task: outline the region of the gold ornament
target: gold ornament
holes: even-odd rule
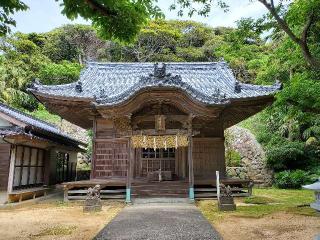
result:
[[[167,135],[155,136],[139,135],[135,135],[131,137],[132,148],[151,148],[155,149],[164,148],[170,148],[187,147],[189,142],[188,140],[188,136],[186,135]]]

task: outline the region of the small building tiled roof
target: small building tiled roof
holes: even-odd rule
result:
[[[2,113],[25,124],[30,129],[34,129],[43,133],[46,133],[59,138],[64,139],[69,142],[72,142],[73,144],[82,145],[86,145],[86,144],[78,140],[71,137],[57,128],[56,126],[34,117],[2,103],[0,103],[0,113]],[[25,130],[19,127],[9,127],[7,128],[2,128],[1,133],[1,135],[4,135],[5,133],[10,135],[22,133]]]
[[[6,127],[0,127],[0,137],[8,136],[23,135],[25,134],[25,132],[23,128],[16,126],[8,126]]]
[[[188,94],[193,98],[205,104],[214,105],[224,104],[232,100],[261,97],[271,95],[278,91],[281,87],[279,83],[269,86],[263,86],[241,83],[236,80],[231,70],[225,62],[195,63],[165,63],[161,64],[147,63],[105,63],[89,62],[81,73],[79,81],[73,83],[53,86],[43,85],[36,81],[30,86],[29,90],[36,95],[38,94],[47,96],[80,99],[88,99],[94,102],[98,105],[112,106],[123,102],[139,92],[145,90],[162,87],[182,90]]]

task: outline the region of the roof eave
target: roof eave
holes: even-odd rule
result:
[[[49,99],[69,100],[76,101],[82,101],[89,102],[94,101],[94,98],[80,97],[69,96],[61,95],[55,95],[46,93],[29,88],[26,90],[29,91],[37,100],[41,102],[42,101],[38,99],[38,96],[43,97]]]

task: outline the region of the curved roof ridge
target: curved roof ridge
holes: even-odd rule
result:
[[[182,64],[185,65],[203,65],[201,64],[209,65],[222,63],[226,63],[225,61],[205,62],[164,62],[160,61],[150,62],[106,62],[90,61],[86,61],[86,64],[89,65],[116,65],[120,64],[127,65],[152,65],[156,63],[162,63],[176,65]]]
[[[165,87],[181,89],[190,95],[194,99],[207,104],[225,104],[227,101],[222,100],[221,96],[225,96],[226,100],[231,99],[252,98],[261,97],[273,94],[279,89],[278,86],[267,86],[245,85],[238,82],[229,66],[224,60],[218,62],[167,62],[161,63],[147,62],[143,63],[135,62],[87,62],[86,67],[82,70],[78,81],[70,84],[51,86],[35,85],[29,89],[32,93],[47,96],[61,97],[67,99],[75,99],[92,101],[96,100],[102,103],[104,102],[110,105],[126,101],[130,97],[142,89],[151,89]]]

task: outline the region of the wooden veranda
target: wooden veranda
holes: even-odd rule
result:
[[[101,199],[125,199],[126,195],[127,181],[124,179],[118,178],[120,179],[95,179],[61,183],[64,190],[64,201],[73,200],[85,200],[88,187],[93,187],[97,185],[101,185]],[[189,193],[188,181],[177,180],[175,181],[165,181],[159,182],[155,181],[149,182],[145,179],[134,179],[131,183],[132,194],[131,194],[133,199],[138,198],[152,197],[187,198]],[[195,181],[194,189],[195,195],[195,199],[214,199],[217,197],[216,180],[206,179],[208,180],[203,180]],[[250,196],[252,192],[252,186],[249,180],[234,179],[228,178],[220,180],[222,184],[231,185],[234,196],[239,197]]]

